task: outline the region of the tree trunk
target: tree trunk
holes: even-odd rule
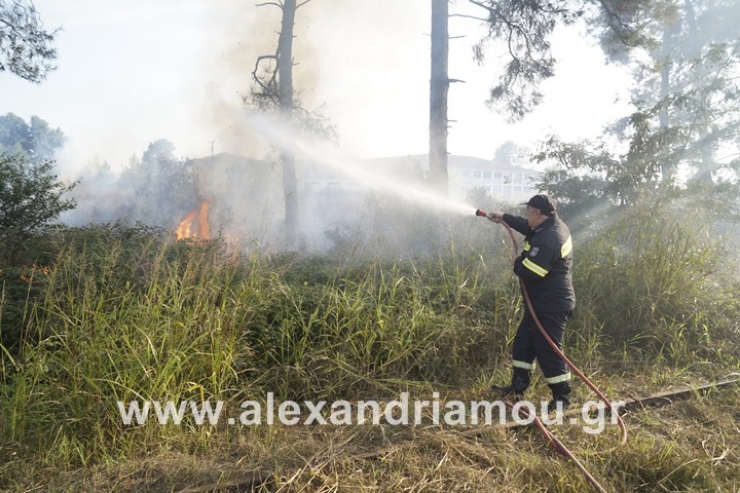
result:
[[[293,125],[293,88],[292,71],[293,63],[292,50],[293,32],[296,10],[296,0],[285,0],[282,9],[282,20],[278,48],[278,97],[281,116],[283,123],[287,128],[291,129]],[[285,200],[285,222],[287,247],[295,247],[299,233],[300,224],[299,219],[299,206],[297,188],[297,180],[295,166],[295,154],[288,150],[282,150],[280,156],[283,172],[283,188]]]
[[[710,185],[713,183],[712,174],[714,167],[714,151],[712,144],[705,142],[700,152],[701,159],[697,164],[698,169],[693,178],[694,181],[705,185]],[[689,28],[689,38],[696,38],[698,29],[696,15],[696,11],[691,0],[684,1],[687,24]],[[697,46],[694,51],[689,54],[693,57],[701,57],[701,50]],[[701,75],[708,75],[703,63],[698,66]],[[709,132],[705,128],[699,139],[700,142],[705,140]],[[704,101],[705,106],[709,106],[709,101]]]
[[[429,155],[429,181],[432,187],[445,196],[448,195],[447,150],[448,121],[447,116],[447,96],[450,82],[448,76],[448,0],[432,0],[431,58],[430,103],[430,132]]]
[[[670,35],[671,27],[666,25],[663,30],[662,49],[663,65],[661,69],[661,79],[659,101],[665,101],[668,96],[670,88],[671,60],[670,59],[671,55],[669,46],[671,42]],[[667,183],[671,180],[673,172],[673,164],[666,162],[664,158],[661,168],[662,181]],[[663,106],[660,111],[659,119],[660,129],[666,132],[669,125],[667,107]]]

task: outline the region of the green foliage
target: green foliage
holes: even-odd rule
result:
[[[503,347],[517,305],[510,302],[516,291],[491,285],[480,259],[463,265],[430,259],[422,265],[372,262],[331,267],[330,258],[260,257],[241,258],[223,254],[219,243],[163,242],[149,231],[115,227],[61,230],[50,242],[59,252],[42,277],[26,281],[32,295],[20,300],[3,299],[0,309],[2,379],[5,383],[0,398],[0,432],[4,440],[22,443],[44,443],[52,448],[61,441],[75,440],[81,448],[80,455],[70,459],[75,465],[132,445],[141,432],[148,435],[156,430],[123,433],[115,408],[115,400],[148,399],[220,399],[235,401],[271,391],[282,397],[353,397],[360,394],[387,395],[399,388],[424,385],[425,380],[451,386],[478,379],[480,369],[492,365],[490,346]],[[49,432],[58,418],[69,422],[62,434]],[[473,323],[484,318],[497,329]],[[21,308],[20,317],[9,317]],[[21,339],[13,346],[9,338]]]
[[[113,216],[122,220],[131,225],[143,221],[150,225],[167,228],[174,228],[173,220],[181,220],[188,212],[196,207],[198,198],[191,167],[188,160],[176,157],[174,144],[165,139],[160,139],[150,143],[140,159],[134,158],[122,172],[118,180],[118,187],[134,192],[118,203]]]
[[[583,12],[568,9],[567,2],[559,1],[555,6],[535,0],[525,1],[472,1],[488,12],[488,33],[474,48],[475,58],[481,63],[484,58],[484,45],[495,39],[505,40],[509,49],[511,59],[508,63],[499,84],[491,90],[490,103],[502,100],[506,102],[506,110],[512,121],[521,119],[542,101],[542,95],[538,90],[538,84],[544,80],[553,76],[555,61],[550,51],[549,37],[558,23],[570,24],[580,16]]]
[[[647,358],[669,359],[673,364],[690,364],[697,355],[705,355],[730,341],[735,341],[739,327],[736,316],[739,306],[733,294],[740,285],[733,268],[737,259],[731,255],[733,246],[717,238],[708,217],[694,210],[692,214],[682,213],[676,203],[662,204],[658,201],[645,201],[639,206],[626,211],[604,224],[595,239],[577,250],[578,257],[574,280],[579,298],[578,318],[587,328],[596,322],[605,342],[615,351],[625,351],[624,357],[631,358],[629,354],[636,352]],[[713,350],[712,340],[719,345]]]
[[[199,207],[206,198],[213,199],[216,195],[203,190],[203,183],[197,186],[196,167],[200,166],[201,171],[210,170],[211,162],[194,165],[195,160],[177,156],[174,145],[168,139],[159,139],[149,143],[140,158],[133,155],[120,174],[111,172],[109,163],[93,161],[87,167],[76,191],[79,202],[74,216],[66,218],[68,223],[78,226],[89,224],[121,223],[131,227],[143,222],[153,227],[175,229],[189,212]],[[222,167],[213,173],[223,172]]]
[[[75,187],[76,183],[66,184],[58,181],[53,172],[53,156],[57,148],[61,146],[64,138],[60,129],[51,130],[47,122],[37,117],[31,117],[30,124],[10,113],[0,117],[0,266],[7,272],[16,271],[10,278],[17,279],[21,276],[31,276],[37,265],[45,265],[43,258],[49,257],[42,247],[29,241],[33,234],[38,234],[62,213],[75,207],[75,201],[64,196]]]
[[[39,82],[45,79],[49,71],[55,68],[49,63],[56,58],[56,51],[52,45],[56,31],[50,33],[43,29],[43,24],[32,2],[27,0],[0,0],[0,72],[8,70],[15,75],[32,82]]]
[[[0,315],[0,343],[8,350],[16,352],[25,344],[33,345],[48,335],[32,324],[29,307],[40,302],[51,293],[52,267],[61,256],[70,255],[79,259],[80,275],[72,275],[65,280],[68,289],[75,291],[87,287],[104,288],[112,292],[129,289],[142,289],[147,278],[145,274],[153,261],[152,257],[161,243],[162,231],[142,225],[130,228],[115,224],[100,226],[94,229],[57,227],[29,233],[24,237],[10,236],[3,239],[9,247],[5,249],[0,271],[0,285],[2,289],[2,307]],[[110,254],[112,245],[120,248],[114,272],[111,268],[98,260]]]
[[[247,256],[226,252],[220,242],[173,242],[159,230],[114,226],[63,229],[33,238],[48,253],[32,278],[18,279],[26,291],[6,289],[16,273],[2,273],[3,293],[0,306],[0,442],[22,458],[52,467],[74,468],[177,451],[196,453],[235,437],[227,426],[198,427],[188,419],[180,426],[122,426],[116,400],[225,401],[225,415],[239,415],[239,403],[250,398],[262,401],[268,391],[280,399],[394,399],[402,390],[425,396],[432,390],[479,395],[491,375],[508,372],[509,343],[522,312],[518,284],[512,276],[508,242],[484,254],[456,248],[457,238],[431,253],[401,259],[257,254]],[[658,208],[652,200],[631,216],[607,225],[598,240],[576,246],[575,285],[579,302],[567,332],[566,351],[578,365],[585,361],[594,373],[615,369],[629,377],[646,364],[699,368],[706,362],[715,373],[734,366],[739,353],[738,324],[740,309],[734,296],[739,284],[733,266],[700,224],[679,222],[667,212],[678,208],[675,203]],[[631,471],[632,480],[657,481],[640,468]],[[282,431],[243,430],[238,433],[265,433],[266,444]],[[672,470],[671,461],[662,463],[662,478]],[[684,479],[678,474],[670,476],[676,486]],[[495,234],[489,241],[505,240]]]
[[[56,151],[63,146],[65,136],[60,128],[51,129],[47,122],[36,116],[31,116],[29,124],[12,112],[0,117],[0,150],[12,153],[23,153],[35,164],[40,164],[54,159]]]
[[[484,59],[485,46],[496,39],[502,41],[509,50],[510,59],[498,84],[492,89],[489,101],[491,105],[502,103],[510,120],[520,120],[543,100],[538,88],[540,83],[554,75],[555,60],[551,52],[551,37],[556,26],[572,24],[582,17],[592,25],[599,36],[617,40],[619,44],[631,46],[643,46],[651,41],[644,31],[644,17],[650,14],[653,0],[634,0],[627,2],[616,0],[589,0],[585,2],[568,0],[547,1],[541,0],[469,0],[474,4],[484,9],[487,13],[488,32],[474,48],[474,58],[481,64]]]
[[[6,241],[10,235],[18,237],[38,230],[59,216],[62,212],[73,209],[75,204],[74,200],[63,198],[64,194],[74,189],[74,184],[66,185],[56,180],[56,176],[52,174],[52,163],[32,164],[24,154],[10,154],[0,151],[0,241]],[[19,246],[5,243],[5,251]]]
[[[613,203],[630,206],[643,194],[657,189],[684,185],[688,181],[709,185],[725,182],[738,183],[740,172],[736,155],[740,133],[740,89],[736,75],[740,62],[740,42],[729,26],[737,16],[737,9],[722,0],[702,0],[698,2],[658,3],[654,12],[646,17],[645,32],[660,42],[628,47],[620,43],[624,55],[635,55],[623,59],[633,70],[636,83],[633,93],[634,112],[608,128],[604,135],[593,142],[564,143],[554,137],[548,141],[536,159],[555,163],[560,167],[544,176],[544,188],[571,203],[589,201],[588,188],[583,186],[584,178],[590,180],[596,195]]]
[[[634,52],[642,50],[659,50],[663,37],[663,26],[674,21],[678,17],[679,3],[675,0],[643,1],[605,0],[601,2],[602,8],[600,14],[587,19],[587,23],[590,34],[598,39],[603,52],[611,61],[619,63],[626,63]]]

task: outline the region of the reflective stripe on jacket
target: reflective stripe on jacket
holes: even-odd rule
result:
[[[572,310],[575,306],[575,296],[572,283],[573,247],[569,228],[556,216],[550,217],[535,229],[529,227],[526,218],[504,213],[503,221],[525,236],[523,248],[514,265],[514,273],[524,281],[535,312],[552,312]]]

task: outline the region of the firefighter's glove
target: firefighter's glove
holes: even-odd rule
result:
[[[495,223],[501,223],[503,217],[503,213],[499,212],[492,212],[488,213],[487,218],[491,221]]]

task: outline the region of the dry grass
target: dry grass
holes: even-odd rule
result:
[[[5,481],[4,492],[38,491],[59,492],[85,491],[146,492],[253,491],[243,484],[255,470],[273,476],[264,491],[297,492],[335,491],[522,492],[589,492],[592,488],[573,465],[553,451],[535,428],[504,429],[488,427],[473,435],[455,427],[413,427],[378,425],[336,427],[296,426],[248,427],[233,431],[215,431],[208,450],[190,452],[173,450],[65,472],[55,468],[30,467],[19,458],[8,460],[0,469]],[[738,445],[739,392],[736,386],[665,406],[633,412],[625,417],[631,435],[626,446],[618,446],[618,432],[612,425],[601,435],[586,435],[578,424],[550,428],[567,445],[608,491],[689,491],[739,491],[740,449]],[[232,485],[217,489],[216,484]]]
[[[247,399],[263,402],[268,391],[280,400],[393,399],[406,390],[418,398],[440,392],[440,401],[490,399],[489,384],[508,378],[509,342],[522,309],[516,284],[488,259],[470,252],[449,251],[412,260],[339,261],[336,257],[261,256],[237,257],[223,255],[217,243],[202,245],[160,242],[145,234],[77,231],[64,239],[46,274],[30,283],[15,279],[18,289],[4,290],[0,310],[1,335],[17,335],[17,344],[0,346],[0,491],[11,493],[38,491],[182,492],[217,491],[207,485],[231,483],[221,491],[249,491],[238,483],[256,470],[271,476],[269,491],[588,492],[593,488],[574,466],[551,450],[535,429],[491,430],[465,434],[462,427],[365,425],[361,426],[197,426],[192,424],[123,426],[115,400],[223,400],[231,414]],[[582,258],[601,259],[605,247],[610,262],[592,261],[579,278],[580,313],[570,324],[565,350],[612,400],[719,379],[738,369],[738,303],[729,283],[708,294],[711,277],[691,284],[666,267],[662,280],[645,271],[646,261],[633,255],[621,259],[611,244],[596,243]],[[738,389],[730,388],[663,408],[632,413],[625,418],[631,434],[627,446],[619,447],[616,427],[592,436],[576,424],[552,429],[609,491],[671,492],[738,491]],[[673,236],[684,248],[663,256],[671,248],[640,242],[652,264],[663,259],[710,276],[715,260],[681,230]],[[533,402],[550,397],[539,372],[530,393]],[[576,386],[576,404],[594,399],[584,386]]]

